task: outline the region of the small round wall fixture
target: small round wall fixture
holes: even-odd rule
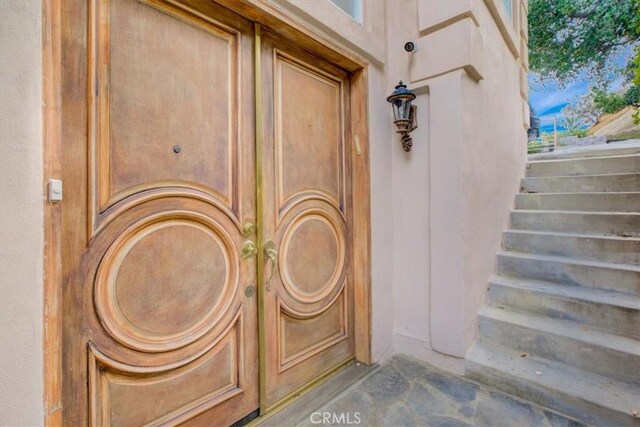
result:
[[[390,96],[387,97],[387,101],[392,104],[394,119],[394,124],[398,127],[397,133],[401,134],[401,141],[404,152],[410,152],[413,145],[412,139],[409,134],[418,127],[416,114],[417,106],[411,104],[416,97],[401,80]]]

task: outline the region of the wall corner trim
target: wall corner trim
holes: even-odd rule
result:
[[[515,59],[520,57],[519,47],[517,46],[518,36],[516,31],[511,24],[509,19],[504,14],[496,3],[496,0],[484,0],[484,3],[489,11],[499,30],[502,35],[504,40]]]

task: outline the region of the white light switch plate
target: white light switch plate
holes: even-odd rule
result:
[[[63,195],[63,188],[62,181],[58,179],[50,179],[48,185],[48,201],[53,202],[62,201]]]

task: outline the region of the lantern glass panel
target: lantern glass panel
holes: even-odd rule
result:
[[[392,104],[394,117],[394,121],[396,121],[400,119],[401,117],[400,109],[401,109],[402,102],[398,99],[397,99],[392,102]]]
[[[405,97],[393,100],[394,120],[408,120],[410,111],[410,102]]]

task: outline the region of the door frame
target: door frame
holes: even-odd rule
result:
[[[353,150],[351,174],[353,201],[353,228],[352,232],[354,275],[355,360],[368,365],[372,363],[371,343],[371,250],[370,183],[370,158],[368,108],[368,72],[369,62],[359,55],[338,46],[266,2],[255,0],[215,0],[219,4],[255,22],[257,37],[262,26],[295,42],[305,50],[351,72],[350,99],[350,110],[351,116],[348,146]],[[62,425],[62,298],[61,251],[64,244],[61,233],[63,202],[49,202],[46,197],[48,190],[48,179],[60,177],[62,169],[61,130],[61,79],[63,71],[62,64],[61,0],[42,1],[43,19],[42,56],[43,106],[43,175],[44,235],[43,348],[44,392],[43,401],[46,426]],[[256,80],[256,91],[261,90],[260,80]],[[165,0],[170,4],[178,0]],[[258,267],[264,264],[258,260]]]

